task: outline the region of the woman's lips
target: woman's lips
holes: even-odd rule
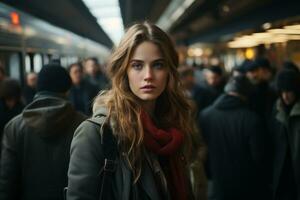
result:
[[[150,92],[154,90],[155,88],[155,86],[151,85],[147,85],[142,87],[141,86],[141,90],[146,92]]]

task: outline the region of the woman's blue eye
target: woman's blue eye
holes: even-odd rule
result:
[[[153,66],[154,68],[159,69],[163,68],[164,64],[161,62],[156,62],[158,63],[154,63]]]
[[[140,63],[132,63],[131,66],[135,69],[140,70],[138,69],[142,69],[142,64]]]

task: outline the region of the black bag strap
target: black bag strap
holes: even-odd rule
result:
[[[104,164],[99,173],[100,176],[102,173],[102,178],[100,191],[99,200],[110,199],[110,195],[113,176],[114,171],[115,172],[117,164],[116,160],[118,152],[117,147],[117,142],[115,138],[112,133],[111,127],[107,124],[106,120],[106,116],[102,115],[100,115],[89,119],[86,121],[89,121],[100,126],[101,142],[103,148],[104,160]]]
[[[100,177],[102,174],[102,179],[100,187],[100,191],[99,200],[102,200],[111,199],[110,196],[113,174],[115,172],[117,164],[116,160],[118,153],[117,146],[117,142],[115,138],[112,133],[112,131],[110,127],[107,123],[106,121],[107,117],[103,115],[99,115],[88,119],[86,120],[99,126],[100,126],[101,142],[101,144],[103,148],[104,160],[104,164],[99,173]],[[64,199],[66,199],[67,189],[65,186],[64,191]]]

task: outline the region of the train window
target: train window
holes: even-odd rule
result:
[[[16,53],[14,53],[10,55],[9,62],[9,73],[10,77],[15,79],[20,80],[21,75],[20,70],[20,58],[18,54]]]
[[[43,61],[44,63],[43,64],[45,65],[49,63],[49,56],[47,55],[43,55]]]
[[[68,66],[67,57],[61,57],[61,65],[64,67]]]
[[[34,66],[34,71],[37,73],[41,70],[42,66],[42,56],[39,54],[35,54],[33,58]]]
[[[78,58],[76,57],[72,57],[71,56],[70,61],[71,59],[70,64],[78,62]]]
[[[25,58],[25,72],[27,73],[31,72],[31,64],[30,57],[27,53],[26,55]]]

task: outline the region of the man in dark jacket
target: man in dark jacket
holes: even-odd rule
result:
[[[211,179],[213,183],[213,190],[216,200],[226,200],[267,199],[266,195],[267,185],[264,179],[264,172],[263,168],[264,162],[264,130],[260,118],[253,112],[248,109],[247,104],[247,99],[252,87],[246,76],[236,76],[229,81],[225,88],[225,93],[216,100],[214,104],[203,111],[200,116],[199,123],[208,146],[209,169],[211,173]]]
[[[19,199],[26,200],[63,200],[63,188],[67,186],[67,175],[69,159],[69,150],[74,131],[77,127],[86,117],[76,112],[69,102],[66,99],[66,94],[71,85],[71,80],[66,70],[60,66],[52,64],[44,66],[38,76],[37,94],[34,98],[33,102],[27,106],[21,114],[17,116],[8,123],[5,128],[2,144],[2,154],[0,164],[0,200],[15,200]]]
[[[12,118],[21,113],[24,107],[24,106],[21,100],[21,87],[18,81],[13,79],[7,78],[5,79],[4,79],[0,85],[0,141],[1,139],[3,134],[3,130],[7,122],[11,120]],[[1,143],[0,146],[1,148]]]
[[[272,109],[277,97],[275,91],[270,85],[272,77],[272,68],[270,62],[265,58],[258,58],[251,63],[250,63],[244,66],[245,71],[247,76],[253,84],[255,86],[253,92],[250,99],[249,100],[250,108],[262,117],[264,118],[266,124],[268,121],[269,117],[272,112]]]
[[[207,67],[205,71],[205,75],[206,83],[204,86],[204,87],[209,93],[209,95],[205,98],[208,98],[209,105],[213,104],[214,101],[223,93],[224,87],[224,86],[226,82],[225,78],[224,73],[221,67],[217,65],[212,65],[214,66]]]
[[[298,70],[290,70],[284,69],[278,74],[277,81],[277,86],[280,96],[277,102],[275,119],[272,128],[273,128],[272,133],[274,155],[273,170],[273,191],[274,199],[279,200],[300,200],[300,139],[299,135],[300,127],[300,74]]]

